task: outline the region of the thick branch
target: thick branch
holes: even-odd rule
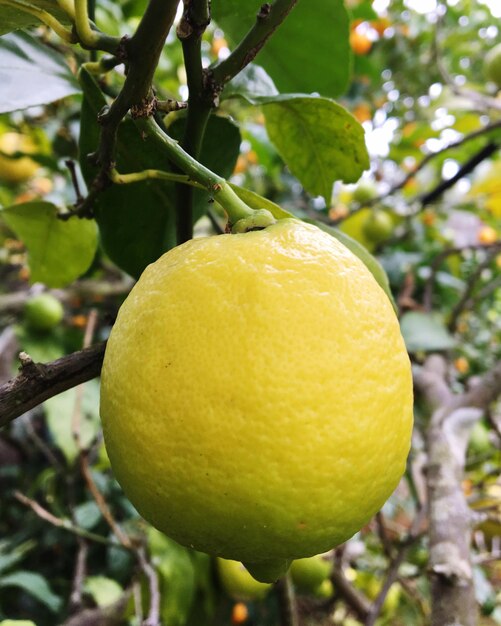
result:
[[[421,369],[416,371],[414,377],[415,385],[428,401],[433,410],[427,435],[428,465],[426,475],[430,515],[429,523],[431,588],[432,596],[432,626],[442,626],[446,624],[457,624],[463,626],[475,626],[477,614],[470,552],[471,530],[471,515],[461,486],[463,478],[467,444],[471,430],[489,404],[501,393],[501,361],[469,391],[455,397],[445,381],[446,363],[440,356],[432,355]]]
[[[0,386],[0,428],[4,426],[17,417],[40,404],[49,398],[89,380],[99,375],[104,357],[105,343],[103,342],[81,351],[70,354],[48,364],[36,364],[30,359],[25,357],[21,369],[21,373],[15,378]]]

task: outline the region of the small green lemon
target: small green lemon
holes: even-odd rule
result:
[[[369,201],[376,196],[377,190],[375,186],[372,182],[363,180],[357,186],[353,192],[352,198],[356,203],[364,204]]]
[[[60,301],[49,293],[44,293],[33,297],[26,302],[24,311],[25,319],[30,328],[39,331],[48,331],[55,327],[62,321],[64,314],[64,309]]]
[[[329,576],[332,570],[332,562],[327,560],[321,555],[314,555],[316,556],[294,560],[290,567],[290,573],[294,584],[299,591],[310,592],[315,592]]]
[[[272,587],[272,584],[260,582],[254,579],[241,562],[219,558],[217,560],[217,569],[219,578],[222,586],[225,591],[232,599],[245,601],[258,600],[263,599]]]
[[[501,89],[501,42],[495,46],[486,54],[484,62],[485,76],[491,81],[495,83],[497,87]]]
[[[363,233],[367,239],[373,243],[377,244],[387,240],[392,233],[394,228],[392,218],[386,211],[378,210],[373,210],[364,222],[362,226]]]
[[[312,225],[286,218],[262,230],[192,240],[168,252],[145,270],[120,310],[108,342],[102,371],[101,408],[105,441],[114,474],[137,509],[150,522],[179,543],[213,555],[243,562],[255,578],[268,583],[283,574],[292,560],[326,552],[356,533],[386,501],[404,472],[412,427],[412,380],[409,360],[392,305],[366,266],[336,239]]]

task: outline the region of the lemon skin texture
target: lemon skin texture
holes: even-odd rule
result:
[[[366,523],[392,493],[404,471],[412,427],[412,386],[410,365],[394,311],[388,299],[362,262],[330,235],[294,219],[282,220],[264,230],[192,240],[170,251],[146,269],[121,308],[109,339],[102,371],[101,412],[105,441],[113,470],[129,499],[148,521],[178,542],[215,556],[242,561],[255,577],[267,583],[277,578],[292,560],[325,552],[349,538]]]

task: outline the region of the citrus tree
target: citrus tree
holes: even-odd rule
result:
[[[247,0],[0,0],[0,486],[0,626],[122,624],[133,626],[384,624],[501,624],[501,451],[501,240],[501,47],[497,1]]]

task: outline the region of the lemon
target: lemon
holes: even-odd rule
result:
[[[216,563],[219,579],[224,590],[230,597],[236,600],[260,600],[264,598],[271,589],[271,584],[256,581],[247,570],[243,564],[237,561],[229,560],[218,558]]]
[[[310,592],[316,591],[329,576],[333,567],[332,561],[327,560],[321,555],[316,555],[311,557],[294,560],[290,567],[290,572],[293,583],[299,591]]]
[[[63,306],[59,300],[49,293],[42,293],[31,298],[25,303],[24,313],[25,319],[29,327],[35,330],[42,331],[47,331],[56,327],[62,320],[64,316],[64,310]]]
[[[357,186],[354,190],[352,200],[358,203],[363,204],[369,201],[376,196],[377,190],[374,184],[370,181],[366,180],[362,180]]]
[[[495,46],[486,54],[484,62],[484,68],[486,77],[490,80],[495,83],[497,87],[501,89],[501,42]]]
[[[30,137],[16,132],[7,132],[0,136],[0,152],[5,153],[0,155],[0,179],[6,182],[16,184],[24,182],[33,176],[40,167],[38,163],[29,157],[25,156],[15,158],[10,156],[18,152],[31,153],[35,152],[36,148],[34,143]]]
[[[388,238],[392,233],[394,228],[393,225],[393,221],[390,215],[386,212],[382,210],[373,210],[362,225],[362,232],[369,241],[373,243],[378,244],[388,239]]]
[[[243,562],[257,580],[270,583],[286,570],[291,560],[323,553],[352,536],[371,518],[393,491],[404,471],[412,427],[412,386],[410,366],[397,319],[387,297],[363,263],[334,238],[311,225],[286,218],[263,230],[192,240],[166,253],[144,272],[120,310],[108,342],[102,372],[101,411],[105,441],[113,470],[129,499],[147,520],[178,542],[209,554]]]

